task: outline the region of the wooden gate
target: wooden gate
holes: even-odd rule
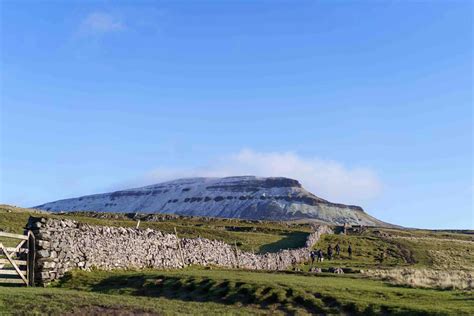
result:
[[[32,232],[29,231],[24,235],[0,232],[0,284],[5,283],[11,283],[22,284],[28,286],[34,286],[34,272],[35,238]]]

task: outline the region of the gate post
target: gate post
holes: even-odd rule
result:
[[[29,286],[34,286],[35,284],[35,280],[34,276],[35,268],[35,238],[34,234],[29,229],[28,234],[28,243],[27,264],[27,270],[28,280]]]

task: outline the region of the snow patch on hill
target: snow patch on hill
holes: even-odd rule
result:
[[[328,223],[337,224],[349,223],[376,226],[386,224],[365,213],[360,207],[356,206],[333,203],[320,198],[305,190],[297,180],[282,177],[268,178],[249,176],[220,178],[189,178],[170,181],[138,188],[56,201],[37,206],[36,208],[52,211],[71,211],[86,210],[130,213],[135,212],[158,213],[168,213],[185,215],[255,219],[285,220],[298,219],[313,219]]]

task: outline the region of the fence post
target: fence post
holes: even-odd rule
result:
[[[28,231],[28,239],[27,266],[27,271],[29,286],[34,286],[35,284],[34,274],[35,264],[35,238],[34,234],[30,231]]]

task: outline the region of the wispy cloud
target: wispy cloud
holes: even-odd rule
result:
[[[381,193],[382,184],[379,178],[373,170],[366,168],[349,168],[338,162],[325,160],[315,157],[304,157],[292,152],[260,152],[248,149],[244,149],[234,154],[218,158],[209,162],[206,166],[183,169],[166,168],[162,166],[148,173],[137,180],[127,183],[125,187],[145,185],[178,178],[199,176],[212,177],[217,177],[241,175],[272,176],[281,176],[293,178],[300,181],[306,189],[319,196],[336,202],[351,203],[365,203],[377,197]]]
[[[96,35],[114,32],[120,31],[126,28],[125,24],[117,17],[109,13],[103,12],[92,12],[85,17],[82,21],[79,28],[79,33],[83,35]]]

